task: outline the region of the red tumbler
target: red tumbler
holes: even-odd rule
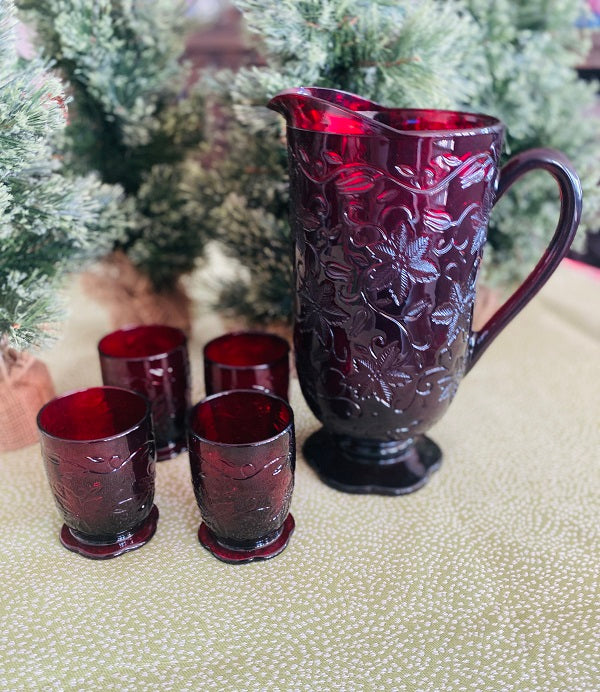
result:
[[[180,329],[162,325],[142,325],[121,329],[104,336],[98,344],[103,384],[127,388],[141,393],[151,401],[157,448],[157,457],[159,461],[174,457],[185,449],[186,417],[190,402],[190,372],[186,336]]]
[[[287,402],[270,394],[253,390],[220,392],[203,400],[191,410],[188,446],[194,492],[203,518],[199,531],[199,541],[219,559],[233,564],[270,558],[280,553],[286,546],[294,527],[294,521],[289,509],[294,484],[295,444],[293,413]]]
[[[60,538],[65,547],[86,557],[99,559],[110,558],[140,547],[150,540],[156,529],[159,510],[153,504],[155,481],[155,446],[149,401],[136,392],[114,387],[95,387],[60,396],[47,403],[40,411],[37,419],[45,468],[56,504],[64,520]]]
[[[289,383],[289,343],[280,336],[271,333],[255,331],[242,331],[225,334],[207,343],[204,349],[204,366],[206,394],[210,395],[223,391],[245,389],[258,389],[270,392],[287,400]]]

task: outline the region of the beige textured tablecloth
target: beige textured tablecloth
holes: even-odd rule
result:
[[[141,549],[110,561],[90,561],[63,549],[57,537],[61,524],[47,485],[38,446],[3,455],[0,462],[0,690],[591,690],[600,688],[599,526],[600,456],[600,279],[564,265],[530,306],[503,332],[465,381],[445,418],[430,432],[445,453],[443,465],[426,487],[406,497],[351,496],[323,486],[299,454],[292,510],[298,527],[286,551],[272,561],[239,566],[221,564],[198,544],[196,533],[200,518],[191,487],[187,456],[158,464],[156,501],[161,515],[155,538]],[[109,326],[101,309],[72,288],[73,310],[64,338],[47,357],[59,392],[101,383],[94,345]],[[192,353],[195,399],[202,394],[201,345],[224,328],[215,317],[199,317]],[[300,444],[319,425],[307,410],[295,381],[291,390]]]

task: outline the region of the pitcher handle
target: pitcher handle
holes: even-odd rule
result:
[[[535,267],[524,281],[478,332],[472,332],[470,336],[470,358],[467,368],[468,372],[495,338],[538,292],[556,269],[568,251],[576,232],[581,217],[582,199],[581,183],[570,162],[564,154],[553,149],[539,148],[525,151],[514,156],[501,170],[495,204],[515,181],[528,172],[537,169],[546,170],[554,177],[559,186],[561,202],[560,217],[554,234],[545,252]]]

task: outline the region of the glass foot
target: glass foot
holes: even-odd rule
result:
[[[187,447],[185,440],[180,441],[171,443],[164,447],[157,449],[157,461],[163,461],[171,459],[186,451]]]
[[[153,536],[156,530],[159,513],[157,506],[153,505],[149,515],[141,526],[132,534],[114,543],[106,544],[95,544],[83,541],[76,537],[64,523],[60,533],[60,540],[64,547],[85,557],[93,559],[107,559],[116,557],[122,554],[139,548],[148,542]]]
[[[254,549],[240,550],[234,549],[224,546],[218,542],[216,538],[204,522],[201,523],[198,533],[198,537],[201,544],[218,559],[231,564],[240,564],[255,561],[266,560],[274,557],[283,551],[287,545],[294,530],[295,526],[295,521],[291,513],[289,513],[283,525],[282,530],[275,540],[268,544]]]
[[[443,454],[437,444],[425,436],[421,436],[415,439],[413,444],[399,452],[397,456],[390,456],[389,443],[382,443],[381,458],[378,460],[373,452],[373,442],[369,450],[369,457],[356,455],[353,459],[351,446],[346,446],[343,450],[323,428],[309,436],[304,444],[303,452],[307,461],[325,483],[334,488],[349,493],[395,495],[407,494],[421,488],[429,479],[430,475],[440,467]],[[365,448],[359,440],[355,448],[361,453]]]

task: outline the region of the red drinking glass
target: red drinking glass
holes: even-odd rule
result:
[[[289,374],[289,344],[285,339],[272,333],[253,331],[244,331],[225,334],[207,343],[204,349],[204,362],[205,384],[207,395],[229,390],[248,389],[258,389],[271,392],[284,399],[288,400]]]
[[[295,457],[295,436],[292,410],[287,402],[271,394],[252,390],[220,392],[203,400],[192,409],[190,416],[188,445],[193,487],[203,520],[198,533],[200,542],[219,559],[233,564],[272,558],[286,547],[294,527],[294,521],[289,509],[294,483]]]
[[[65,547],[86,557],[98,559],[111,558],[140,547],[151,539],[156,529],[159,511],[153,503],[155,482],[155,449],[150,406],[146,399],[133,391],[110,387],[95,387],[60,396],[50,401],[40,410],[37,420],[40,435],[42,456],[56,504],[64,520],[60,538]]]
[[[190,403],[190,375],[187,339],[184,332],[176,328],[160,325],[142,325],[120,329],[103,337],[98,345],[103,384],[127,388],[141,393],[151,401],[157,448],[158,461],[174,457],[186,448],[186,418]]]
[[[291,223],[295,247],[295,313],[294,342],[298,377],[305,399],[324,427],[309,437],[304,447],[305,457],[329,485],[348,492],[402,494],[422,486],[441,461],[441,449],[424,434],[446,412],[462,379],[502,329],[540,289],[567,252],[580,219],[582,191],[577,175],[564,155],[548,148],[520,152],[499,171],[504,126],[490,115],[448,111],[387,108],[352,94],[324,88],[302,87],[279,93],[268,105],[286,117],[290,176]],[[549,247],[527,279],[478,333],[471,326],[476,283],[492,207],[515,181],[532,169],[544,169],[556,179],[561,201],[560,219]]]

